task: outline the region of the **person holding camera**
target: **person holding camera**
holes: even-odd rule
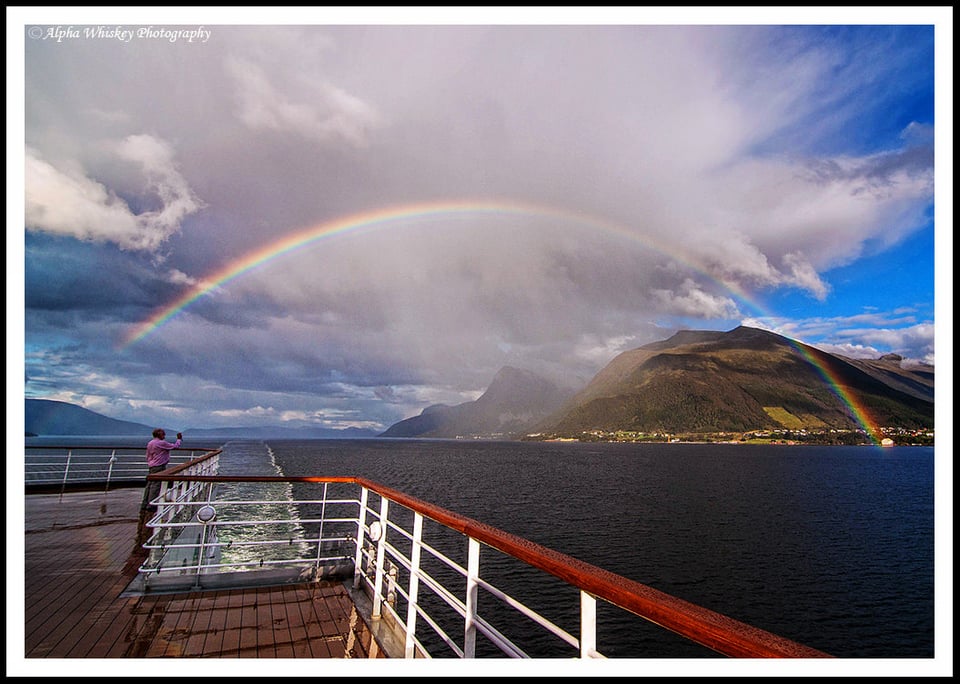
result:
[[[169,442],[165,440],[165,432],[162,428],[158,428],[153,431],[153,439],[148,442],[146,450],[146,456],[149,474],[157,473],[166,469],[170,460],[171,451],[180,447],[182,440],[182,433],[177,433],[176,442]],[[151,503],[160,493],[160,482],[147,480],[142,507],[154,513],[157,509],[156,505]]]

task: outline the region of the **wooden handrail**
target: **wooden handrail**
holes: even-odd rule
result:
[[[217,448],[209,450],[207,452],[200,456],[168,469],[161,472],[165,473],[176,474],[192,466],[209,459],[222,453],[222,449]],[[159,473],[152,476],[148,474],[147,479],[154,479]],[[191,451],[195,451],[199,449],[194,449]],[[180,480],[184,478],[176,478]]]
[[[745,658],[833,658],[831,655],[728,617],[588,563],[362,477],[340,476],[329,477],[239,476],[175,476],[172,469],[152,476],[148,479],[226,482],[328,482],[355,483],[433,520],[554,576],[586,592],[723,655]]]

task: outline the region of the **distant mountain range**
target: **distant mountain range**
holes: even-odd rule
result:
[[[511,438],[522,434],[559,408],[573,393],[565,391],[552,382],[531,372],[511,367],[504,367],[497,374],[484,394],[476,400],[453,406],[435,405],[424,409],[421,414],[396,423],[379,436],[386,437],[459,438]]]
[[[28,435],[47,436],[69,435],[74,436],[144,436],[148,441],[154,427],[127,421],[116,420],[73,404],[58,401],[31,399],[25,399],[25,430]]]
[[[260,427],[190,428],[183,433],[198,437],[206,436],[245,439],[359,439],[377,437],[377,431],[357,428],[331,429],[332,428],[304,427],[294,428],[277,426],[264,426]]]
[[[137,436],[149,440],[155,426],[113,419],[81,407],[64,402],[34,399],[25,399],[25,431],[27,435],[46,436]],[[180,431],[192,438],[211,437],[260,439],[264,438],[281,439],[346,439],[375,437],[377,432],[353,428],[342,430],[318,428],[252,427],[197,428],[166,428],[168,435]]]
[[[587,433],[639,433],[698,434],[771,430],[860,430],[867,415],[872,425],[912,429],[933,428],[934,371],[932,367],[903,368],[900,356],[890,354],[875,360],[853,359],[830,354],[768,331],[742,326],[730,331],[682,331],[669,338],[618,355],[573,397],[531,373],[508,368],[501,371],[482,398],[458,406],[431,406],[418,416],[397,423],[381,435],[392,437],[455,437],[522,438],[533,433],[542,438],[581,438]]]
[[[435,405],[410,418],[398,422],[382,432],[312,428],[254,427],[176,429],[193,437],[321,439],[386,437],[391,438],[482,438],[486,439],[581,438],[588,434],[625,432],[682,434],[686,435],[773,430],[854,431],[862,429],[865,415],[872,425],[910,430],[934,427],[934,370],[932,366],[903,367],[901,357],[891,353],[874,360],[856,359],[830,354],[768,331],[742,326],[728,332],[682,330],[668,339],[619,354],[580,391],[565,389],[532,372],[511,367],[501,368],[481,398],[457,405]],[[26,399],[25,429],[28,435],[139,436],[148,440],[154,426],[116,420],[65,402]]]

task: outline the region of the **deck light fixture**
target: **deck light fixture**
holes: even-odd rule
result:
[[[197,518],[201,523],[206,524],[212,522],[216,516],[216,509],[211,505],[208,504],[201,507],[197,512]]]
[[[378,521],[374,521],[369,528],[369,536],[371,541],[375,542],[379,541],[382,535],[382,524]]]

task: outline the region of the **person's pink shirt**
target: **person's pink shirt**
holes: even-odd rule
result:
[[[182,444],[179,438],[174,444],[167,441],[155,438],[147,444],[146,453],[148,467],[152,467],[165,465],[170,461],[170,451],[177,448]]]

